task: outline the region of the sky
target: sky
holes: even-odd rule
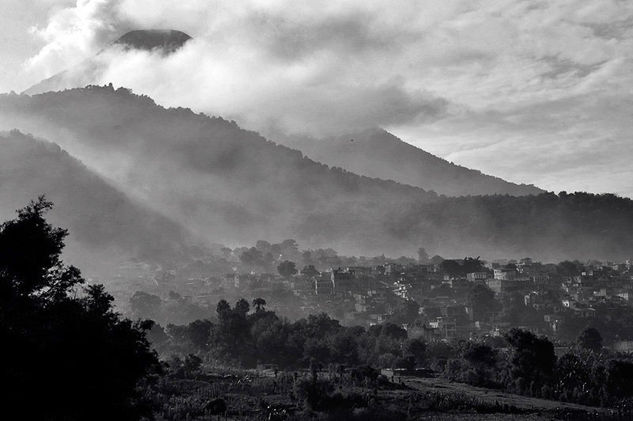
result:
[[[195,38],[168,58],[159,54],[108,49],[96,58],[102,69],[98,82],[128,87],[167,106],[181,106],[238,121],[244,127],[268,133],[278,130],[324,136],[380,125],[410,143],[453,162],[516,182],[530,183],[552,191],[612,192],[633,198],[633,0],[456,0],[344,1],[296,0],[290,1],[222,0],[3,0],[3,12],[0,16],[0,91],[22,91],[42,79],[92,58],[129,29],[166,28],[182,30]]]

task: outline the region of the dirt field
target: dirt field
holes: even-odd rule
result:
[[[422,391],[449,392],[456,393],[479,399],[486,402],[503,404],[526,410],[533,411],[572,410],[579,410],[589,413],[604,414],[608,414],[611,412],[604,408],[593,407],[575,404],[528,397],[484,388],[476,387],[460,383],[451,382],[445,379],[438,378],[402,377],[403,384],[417,390]]]
[[[175,379],[165,381],[152,398],[162,408],[156,413],[157,419],[162,421],[191,420],[260,420],[293,421],[307,419],[316,421],[361,420],[395,421],[416,420],[465,420],[486,421],[509,420],[540,421],[558,420],[573,421],[622,421],[630,418],[616,416],[606,409],[527,397],[453,382],[443,379],[396,375],[393,382],[382,383],[381,387],[354,385],[336,380],[337,374],[321,372],[318,378],[331,380],[335,392],[354,397],[363,404],[352,406],[346,415],[334,415],[321,412],[305,411],[304,401],[297,396],[297,379],[293,373],[281,373],[277,376],[265,370],[232,370],[228,372],[216,372],[212,370],[196,379]],[[226,412],[219,416],[210,414],[207,403],[215,399],[222,399],[226,404]],[[299,380],[307,378],[308,373],[298,373]],[[384,372],[389,380],[392,373]],[[376,416],[383,411],[386,415]],[[282,412],[277,415],[275,408]]]

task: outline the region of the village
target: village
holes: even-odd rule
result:
[[[290,319],[296,319],[313,314],[326,313],[339,320],[343,325],[368,327],[387,322],[397,324],[414,336],[432,340],[472,339],[479,337],[498,337],[513,327],[526,329],[564,343],[574,340],[581,331],[588,327],[598,328],[607,344],[619,351],[633,350],[633,320],[631,301],[633,290],[633,272],[631,259],[620,263],[592,261],[583,263],[566,261],[556,264],[544,263],[528,258],[513,260],[486,262],[478,258],[442,259],[436,257],[422,261],[406,258],[369,265],[371,260],[364,261],[365,265],[344,265],[346,259],[336,259],[339,265],[323,268],[327,261],[320,261],[320,270],[310,263],[300,269],[290,260],[279,261],[277,273],[253,270],[252,266],[239,267],[224,275],[182,277],[195,271],[162,271],[150,278],[139,275],[132,284],[118,289],[114,285],[114,295],[122,302],[129,300],[130,286],[144,295],[129,307],[123,303],[122,308],[133,316],[151,318],[162,323],[184,323],[200,317],[210,317],[218,300],[245,297],[265,299],[268,308]],[[151,304],[145,295],[154,297]]]

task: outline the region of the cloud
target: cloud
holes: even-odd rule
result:
[[[357,1],[334,6],[327,2],[269,2],[249,1],[241,3],[227,2],[192,1],[180,5],[153,0],[81,0],[74,6],[54,14],[47,25],[35,32],[48,43],[29,63],[31,70],[39,69],[46,77],[84,59],[97,60],[104,67],[95,83],[113,83],[151,96],[163,105],[192,107],[197,110],[232,118],[249,127],[265,131],[269,129],[325,134],[356,130],[370,126],[429,121],[442,117],[448,102],[420,87],[410,86],[408,79],[400,70],[406,65],[406,50],[422,36],[420,30],[432,24],[432,20],[425,19],[414,2],[408,2],[402,10],[394,9],[385,3],[366,5]],[[174,28],[190,33],[195,39],[180,51],[166,58],[155,54],[109,48],[95,59],[90,59],[122,33],[131,28]],[[77,81],[86,81],[78,74]]]
[[[387,1],[247,0],[241,1],[83,0],[53,13],[47,24],[34,32],[47,43],[28,63],[33,74],[49,75],[96,54],[124,32],[133,28],[174,28],[188,33],[195,38],[180,51],[167,57],[141,52],[128,52],[112,49],[99,57],[104,67],[97,82],[129,87],[168,106],[184,106],[234,119],[251,129],[303,131],[320,134],[354,130],[368,126],[384,125],[411,142],[462,164],[517,181],[540,184],[554,189],[585,187],[593,191],[615,190],[633,196],[627,183],[633,150],[629,147],[633,81],[633,2],[626,0],[534,0],[526,1],[420,0]],[[607,170],[611,147],[619,151],[615,159],[623,169],[592,178],[583,174]]]

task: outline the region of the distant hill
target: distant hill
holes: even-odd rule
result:
[[[258,134],[240,129],[235,123],[194,113],[186,109],[164,109],[147,97],[134,95],[123,89],[89,87],[33,96],[21,95],[0,96],[0,121],[55,141],[100,173],[112,179],[129,194],[168,215],[213,242],[243,245],[259,238],[277,240],[296,237],[309,244],[338,245],[342,249],[360,248],[361,243],[377,249],[385,245],[395,249],[396,244],[386,231],[385,215],[398,210],[404,202],[413,203],[435,199],[436,195],[405,185],[356,175],[341,169],[333,169],[304,157],[301,152],[270,142]],[[384,237],[384,244],[380,246],[377,235]]]
[[[357,133],[322,139],[316,139],[298,136],[280,136],[280,141],[288,146],[301,150],[311,158],[328,165],[340,167],[355,173],[372,177],[391,180],[433,191],[448,196],[507,194],[516,196],[540,194],[544,191],[532,185],[517,184],[451,163],[403,141],[385,130],[379,129],[372,129]]]
[[[150,30],[134,30],[126,33],[112,43],[94,57],[85,60],[72,67],[54,75],[28,88],[24,93],[31,95],[51,91],[58,91],[71,88],[82,87],[99,82],[107,66],[101,59],[106,51],[113,48],[120,47],[127,50],[158,51],[166,56],[173,53],[179,49],[192,39],[189,35],[181,31],[149,29]]]
[[[404,142],[395,136],[381,129],[373,129],[357,133],[322,139],[315,139],[299,136],[275,136],[274,139],[294,149],[298,149],[312,159],[325,164],[370,177],[391,180],[449,196],[500,194],[508,194],[517,196],[543,193],[544,191],[534,186],[511,183],[499,178],[483,174],[479,171],[456,165]],[[99,59],[99,55],[28,88],[25,93],[30,95],[52,91],[83,87],[97,83],[102,79],[104,64]],[[158,50],[167,55],[179,49],[192,38],[186,33],[174,30],[157,30],[134,30],[126,33],[107,48],[122,46],[126,49],[139,50]]]
[[[83,267],[87,259],[98,265],[99,260],[108,261],[108,256],[123,260],[140,259],[147,262],[164,263],[177,259],[182,252],[188,237],[178,225],[144,206],[137,203],[71,156],[57,145],[39,140],[16,131],[0,133],[0,220],[4,221],[16,217],[15,211],[43,194],[56,205],[50,215],[54,223],[70,230],[68,249],[70,263],[78,264],[80,259]]]
[[[447,198],[412,186],[358,175],[339,168],[332,168],[307,158],[301,152],[271,142],[254,132],[245,131],[232,122],[195,113],[187,109],[166,109],[155,104],[150,98],[135,95],[124,89],[115,90],[110,87],[91,87],[32,96],[0,95],[0,126],[20,128],[55,141],[96,171],[109,178],[128,195],[178,222],[208,241],[230,245],[250,243],[256,239],[280,240],[294,237],[305,247],[334,247],[348,254],[412,254],[421,246],[434,253],[452,256],[480,255],[489,257],[528,256],[550,260],[569,258],[625,258],[633,254],[633,201],[608,195],[573,194],[546,194],[516,197],[504,195]]]

